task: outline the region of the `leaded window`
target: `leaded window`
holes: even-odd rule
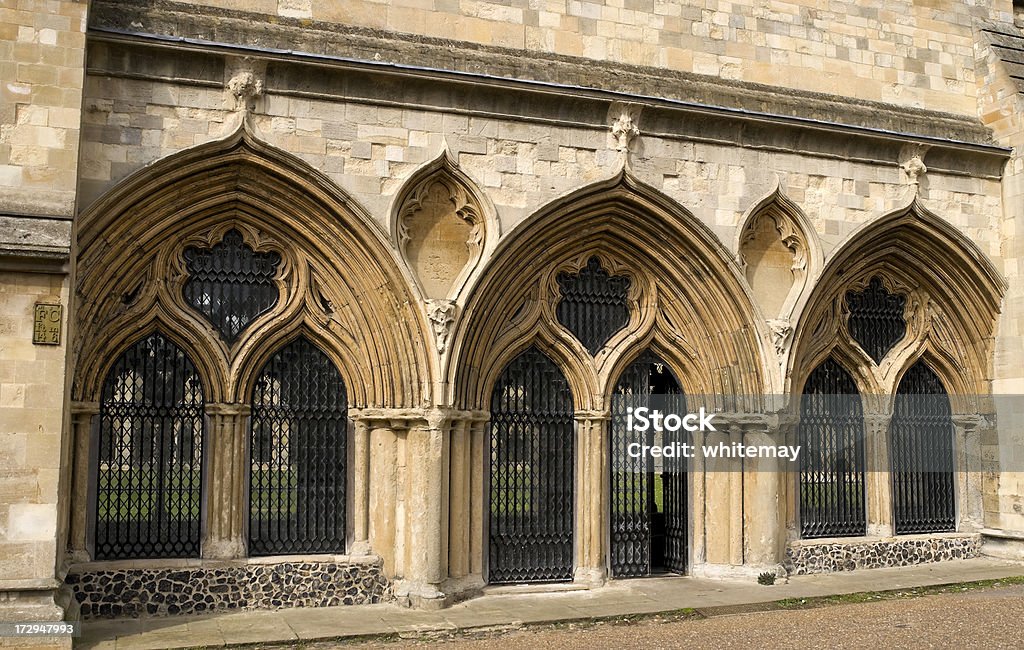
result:
[[[95,476],[95,559],[199,557],[200,548],[200,515],[202,499],[204,416],[203,389],[195,367],[184,351],[158,331],[139,341],[121,355],[107,374],[103,387],[99,414],[98,459]]]
[[[239,230],[231,229],[224,236],[221,242],[209,248],[187,247],[183,253],[189,277],[183,287],[183,296],[187,304],[199,312],[220,334],[226,343],[232,344],[249,324],[274,307],[279,299],[279,291],[274,279],[281,260],[280,255],[274,252],[257,252],[245,243]]]

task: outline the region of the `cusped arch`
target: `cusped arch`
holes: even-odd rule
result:
[[[816,231],[802,209],[783,192],[777,180],[776,186],[749,209],[740,222],[735,243],[737,259],[743,269],[745,277],[766,319],[791,320],[802,304],[812,281],[821,270],[823,262],[823,253]]]
[[[503,336],[520,321],[527,323],[539,310],[538,304],[555,299],[545,290],[553,284],[551,273],[595,253],[620,265],[616,273],[629,273],[638,284],[650,287],[640,299],[641,309],[657,311],[657,318],[648,316],[631,323],[631,328],[642,322],[641,329],[629,329],[612,337],[606,350],[585,359],[597,399],[602,399],[611,368],[619,367],[618,356],[626,354],[661,321],[669,320],[675,345],[700,361],[693,374],[700,379],[698,394],[763,395],[770,388],[764,347],[767,337],[732,257],[707,227],[667,196],[637,180],[626,168],[612,178],[584,188],[549,204],[517,227],[500,242],[479,281],[467,297],[464,313],[454,324],[452,352],[447,367],[454,404],[469,408],[482,408],[490,385],[481,380],[493,375],[494,360]],[[554,333],[567,340],[572,336],[562,329]]]
[[[390,223],[390,238],[426,300],[455,300],[479,270],[484,259],[493,249],[500,235],[500,226],[493,204],[475,181],[461,169],[454,156],[446,147],[438,156],[415,171],[403,184],[392,201]]]
[[[890,394],[909,359],[926,349],[943,349],[944,364],[958,376],[948,385],[967,394],[984,394],[991,372],[994,330],[1006,283],[989,258],[961,231],[925,208],[916,198],[910,204],[861,227],[845,240],[824,268],[797,326],[787,373],[790,391],[797,391],[817,359],[833,347],[855,349],[846,330],[843,300],[849,287],[862,287],[878,276],[886,285],[907,295],[907,335],[876,365],[865,352],[859,351],[861,365],[872,367],[877,391]]]
[[[182,241],[234,223],[272,241],[289,254],[296,276],[291,296],[281,298],[282,308],[250,326],[232,347],[211,339],[204,344],[225,374],[239,370],[234,358],[247,356],[265,338],[313,306],[347,333],[346,353],[353,368],[352,385],[363,386],[363,395],[353,394],[353,406],[414,407],[431,402],[434,371],[425,315],[419,311],[412,286],[383,233],[366,212],[325,176],[295,156],[263,143],[246,124],[228,138],[199,145],[161,160],[129,176],[80,215],[78,238],[78,346],[81,352],[75,382],[76,399],[89,399],[96,391],[94,368],[109,356],[110,325],[119,317],[142,316],[155,309],[176,313],[173,322],[192,318],[167,288],[171,279],[161,264]],[[213,337],[209,328],[200,334],[186,327],[181,334],[196,339]],[[125,296],[138,292],[146,299],[127,304]],[[237,377],[226,377],[223,385],[237,385]],[[148,285],[138,289],[139,278],[147,278]]]

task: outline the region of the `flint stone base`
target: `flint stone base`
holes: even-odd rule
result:
[[[78,604],[82,619],[198,614],[222,611],[369,604],[391,601],[393,597],[391,583],[384,577],[381,563],[302,562],[240,564],[235,566],[156,568],[133,568],[72,571],[65,580]]]
[[[977,534],[941,534],[886,538],[842,540],[838,539],[820,540],[804,540],[792,543],[787,547],[784,565],[791,575],[799,575],[863,569],[906,566],[934,562],[974,558],[981,556],[981,536]]]

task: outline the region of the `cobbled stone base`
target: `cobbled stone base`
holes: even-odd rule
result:
[[[786,552],[785,567],[790,574],[800,575],[862,569],[904,566],[941,561],[974,558],[980,556],[981,544],[980,535],[951,537],[915,537],[843,542],[802,542],[790,545]]]
[[[241,609],[273,609],[293,607],[317,607],[379,603],[393,599],[391,587],[379,564],[318,562],[272,563],[209,568],[204,567],[186,568],[103,570],[68,574],[66,581],[79,604],[82,618],[105,618],[192,614]]]

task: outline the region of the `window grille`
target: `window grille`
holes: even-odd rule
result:
[[[800,459],[800,501],[801,533],[804,538],[865,535],[866,529],[864,428],[862,408],[858,391],[853,379],[839,363],[830,357],[816,368],[807,379],[801,400],[799,429]]]
[[[918,361],[904,374],[897,391],[890,428],[894,527],[897,534],[948,532],[955,531],[954,430],[950,402],[942,381],[924,361]]]
[[[198,557],[200,550],[200,518],[202,499],[204,416],[203,389],[194,365],[184,352],[160,333],[154,333],[132,346],[114,363],[104,382],[99,415],[99,456],[96,470],[95,559],[160,558]]]
[[[649,351],[643,354],[622,373],[616,385],[612,403],[611,448],[611,569],[614,577],[636,577],[649,575],[658,568],[680,573],[686,570],[688,525],[687,518],[687,487],[686,460],[681,458],[654,458],[649,455],[634,457],[629,454],[630,444],[657,445],[690,442],[684,432],[637,432],[628,428],[628,408],[655,407],[682,415],[686,412],[686,399],[677,381],[663,360]]]
[[[630,317],[628,294],[631,282],[627,276],[613,276],[601,267],[598,257],[591,257],[584,268],[574,274],[562,273],[556,278],[561,290],[561,298],[556,309],[557,320],[576,337],[592,355],[596,355],[612,337],[616,333],[627,325]]]
[[[574,460],[575,444],[573,399],[568,382],[555,364],[536,347],[531,347],[507,364],[494,388],[491,403],[488,506],[489,510],[489,582],[496,583],[567,581],[573,578]]]
[[[883,286],[880,278],[874,276],[864,290],[857,292],[851,291],[846,293],[846,301],[849,312],[848,328],[850,335],[878,365],[885,356],[906,335],[906,323],[904,317],[904,310],[906,303],[906,296],[890,293]]]
[[[274,280],[281,257],[275,252],[257,253],[243,241],[241,233],[235,228],[227,232],[221,242],[209,248],[190,247],[185,249],[184,256],[189,277],[183,287],[183,295],[186,303],[203,315],[230,346],[248,325],[275,306],[279,297],[279,290]]]
[[[346,391],[340,374],[328,357],[308,339],[300,337],[282,348],[269,359],[258,376],[253,391],[250,424],[250,478],[249,554],[254,556],[290,553],[345,553],[347,409]]]

